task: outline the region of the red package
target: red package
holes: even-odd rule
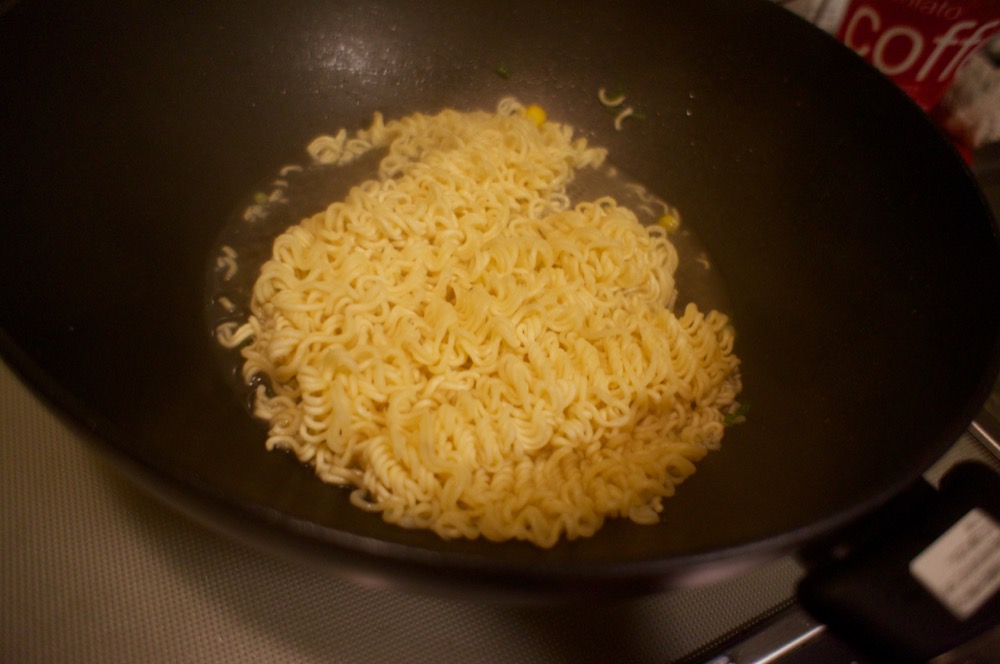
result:
[[[928,112],[940,102],[962,63],[985,41],[1000,29],[1000,0],[850,0],[837,33],[837,38],[858,53],[890,78]]]

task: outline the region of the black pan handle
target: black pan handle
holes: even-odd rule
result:
[[[968,649],[990,640],[1000,623],[1000,475],[981,463],[968,462],[957,465],[942,479],[938,491],[922,480],[843,537],[822,543],[802,555],[811,570],[798,587],[798,598],[803,607],[833,632],[878,661],[925,662],[963,646]],[[972,662],[996,662],[1000,653],[989,649],[962,660]]]

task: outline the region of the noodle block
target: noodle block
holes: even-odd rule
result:
[[[724,313],[701,311],[693,304],[675,313],[677,253],[662,226],[644,226],[631,210],[609,197],[571,203],[566,189],[578,169],[600,166],[607,153],[575,135],[572,127],[541,118],[512,99],[503,99],[495,112],[445,111],[386,121],[378,113],[369,129],[316,139],[308,149],[318,163],[343,165],[374,149],[384,149],[377,178],[357,184],[345,197],[278,236],[254,286],[249,316],[241,327],[220,332],[219,342],[240,345],[246,382],[265,380],[255,393],[255,414],[269,424],[267,447],[288,450],[313,466],[319,479],[351,488],[351,503],[401,527],[430,529],[442,537],[527,541],[541,547],[597,533],[607,518],[627,518],[639,524],[658,524],[662,504],[708,452],[721,446],[726,414],[737,407],[740,379],[732,329]]]

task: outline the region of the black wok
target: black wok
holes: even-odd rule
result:
[[[0,284],[0,350],[26,381],[96,440],[138,481],[197,518],[268,547],[305,555],[355,579],[426,589],[501,589],[552,595],[635,594],[708,579],[801,548],[856,521],[908,487],[959,436],[981,405],[996,373],[1000,322],[1000,264],[995,223],[961,160],[907,97],[834,40],[767,2],[559,3],[555,2],[451,3],[236,3],[38,2],[15,3],[0,18]],[[551,118],[571,123],[611,152],[611,160],[679,208],[712,257],[731,303],[750,414],[667,503],[659,527],[610,522],[596,537],[543,550],[524,544],[442,540],[430,533],[396,528],[348,506],[346,491],[322,484],[288,455],[264,451],[262,427],[250,417],[220,363],[203,304],[215,245],[226,222],[285,163],[302,163],[306,143],[320,133],[365,126],[376,109],[391,117],[444,108],[491,108],[506,94],[544,105]],[[595,92],[621,85],[645,116],[616,133]]]

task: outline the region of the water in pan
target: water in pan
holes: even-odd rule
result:
[[[344,197],[352,186],[376,177],[381,151],[373,151],[347,166],[288,166],[258,190],[232,216],[220,234],[209,260],[205,304],[208,333],[214,337],[219,326],[244,322],[249,315],[252,290],[262,265],[271,258],[273,240],[287,229]],[[682,222],[678,230],[669,235],[680,257],[675,277],[678,293],[676,307],[679,311],[689,302],[694,302],[704,311],[714,309],[731,312],[724,284],[704,244],[689,224]],[[585,168],[579,171],[567,191],[572,203],[611,196],[635,212],[641,222],[650,226],[668,213],[681,220],[681,213],[636,180],[609,163],[597,169]],[[238,351],[219,347],[218,354],[221,367],[233,388],[244,400],[248,409],[253,409],[252,387],[246,385],[241,377],[242,359]]]

